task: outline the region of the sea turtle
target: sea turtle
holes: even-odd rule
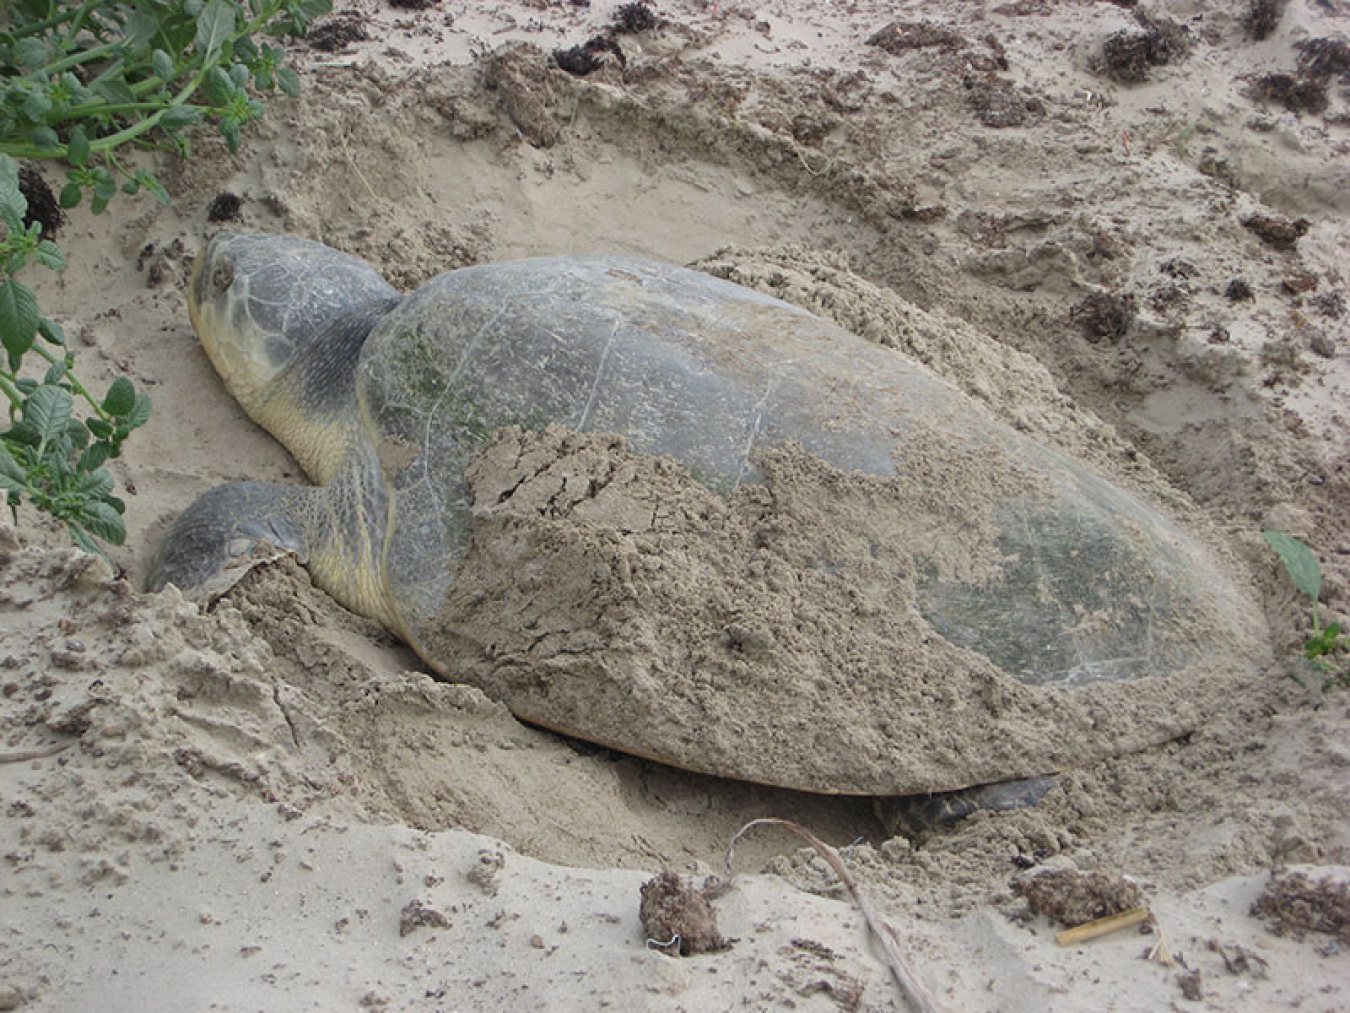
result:
[[[1184,735],[1202,719],[1191,699],[1197,682],[1255,657],[1259,616],[1214,554],[1160,511],[1066,456],[1023,436],[921,365],[792,305],[697,271],[630,255],[555,256],[459,268],[402,296],[363,260],[293,236],[217,234],[199,258],[189,288],[189,314],[209,356],[240,405],[291,450],[315,486],[237,482],[209,490],[174,522],[149,580],[207,598],[230,584],[261,548],[298,554],[319,586],[402,637],[436,673],[476,684],[523,719],[627,752],[696,771],[813,791],[867,795],[930,793],[1037,775]]]

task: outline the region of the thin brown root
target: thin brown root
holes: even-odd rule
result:
[[[66,742],[54,745],[11,753],[0,754],[0,764],[17,763],[46,758],[57,755],[72,746],[74,742]]]
[[[733,837],[728,848],[725,861],[726,878],[729,884],[734,877],[733,866],[736,842],[749,830],[759,825],[771,825],[783,827],[802,838],[824,859],[851,894],[870,930],[880,943],[885,953],[891,973],[906,1000],[920,1013],[941,1013],[941,1008],[927,988],[910,967],[900,950],[897,933],[885,920],[881,919],[857,885],[836,851],[799,824],[781,818],[760,818],[747,823]]]
[[[1056,937],[1058,943],[1063,947],[1105,936],[1147,922],[1151,916],[1147,907],[1140,906],[1112,915],[1090,921],[1059,933]]]

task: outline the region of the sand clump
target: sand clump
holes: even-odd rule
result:
[[[466,473],[476,508],[469,549],[438,617],[426,630],[422,650],[529,720],[703,772],[833,792],[880,795],[943,790],[1074,767],[1108,752],[1130,752],[1187,734],[1232,688],[1200,673],[1141,685],[1105,682],[1071,690],[1021,685],[984,658],[941,637],[920,612],[917,584],[920,562],[953,579],[976,583],[999,570],[991,516],[995,502],[1037,488],[998,456],[951,455],[947,435],[912,421],[903,473],[891,481],[835,470],[798,448],[767,452],[758,463],[766,478],[724,498],[694,480],[674,461],[634,456],[614,436],[507,428],[477,457]]]

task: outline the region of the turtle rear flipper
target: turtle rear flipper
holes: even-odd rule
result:
[[[875,800],[875,810],[888,835],[915,838],[937,831],[949,829],[969,816],[980,811],[1004,812],[1035,806],[1056,785],[1057,779],[1052,776],[1038,776],[975,786],[955,791],[916,796],[884,797]]]

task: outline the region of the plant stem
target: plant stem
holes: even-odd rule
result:
[[[59,116],[49,118],[49,125],[75,119],[82,119],[92,114],[106,114],[110,115],[148,109],[163,110],[167,108],[163,102],[145,102],[143,103],[125,103],[118,105],[92,103],[68,109]]]
[[[73,392],[84,398],[90,404],[100,419],[107,420],[107,415],[101,405],[90,393],[72,372],[68,369],[63,378],[70,386]],[[50,363],[54,364],[59,361],[66,361],[66,354],[58,356],[42,345],[35,343],[30,350],[34,351]]]
[[[85,0],[76,13],[66,36],[66,42],[74,43],[76,35],[83,26],[89,15],[98,4],[100,0]]]
[[[110,53],[122,49],[121,45],[116,43],[109,43],[90,49],[74,53],[62,59],[30,72],[23,77],[43,79],[62,72],[71,68],[103,57]]]
[[[23,402],[23,397],[19,391],[5,374],[0,374],[0,391],[3,391],[13,407],[20,407]]]
[[[76,12],[61,9],[61,11],[35,23],[4,33],[13,39],[20,39],[43,32],[47,29],[63,23],[74,17]]]

